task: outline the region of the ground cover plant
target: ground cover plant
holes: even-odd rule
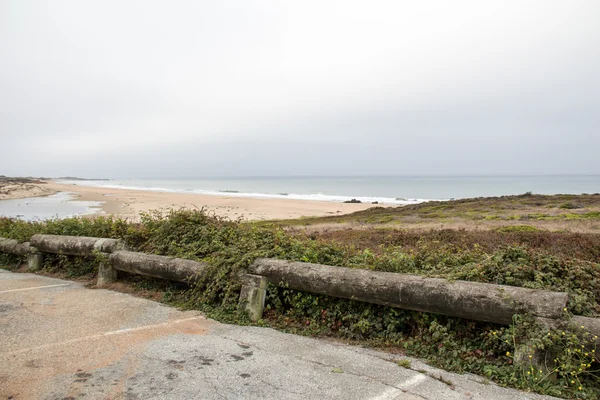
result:
[[[521,195],[465,199],[450,201],[436,201],[397,207],[374,207],[350,214],[321,217],[310,217],[292,220],[263,221],[258,224],[264,226],[295,227],[311,231],[315,229],[343,229],[369,226],[414,229],[464,228],[471,229],[495,229],[513,225],[543,230],[600,233],[600,194],[572,195],[538,195],[528,193]]]
[[[595,317],[600,315],[600,261],[598,257],[599,237],[595,234],[551,232],[518,228],[477,232],[462,230],[440,230],[420,232],[383,230],[361,231],[338,230],[308,233],[270,226],[261,226],[223,219],[198,210],[177,210],[143,214],[140,222],[131,222],[111,217],[89,219],[77,218],[39,222],[25,222],[0,217],[0,236],[26,241],[36,233],[122,238],[132,250],[204,261],[210,264],[207,275],[193,287],[139,277],[133,278],[136,285],[147,288],[157,288],[165,293],[164,299],[186,307],[201,309],[211,316],[226,322],[249,323],[237,307],[240,286],[239,275],[256,257],[268,257],[340,266],[509,285],[568,292],[572,295],[564,315],[577,314]],[[596,348],[585,348],[585,334],[565,327],[549,330],[537,325],[527,316],[517,316],[514,324],[508,327],[431,314],[403,310],[295,291],[284,287],[270,286],[264,319],[258,323],[295,333],[344,338],[424,358],[433,365],[453,371],[477,373],[503,385],[570,398],[599,398],[600,394]],[[69,276],[93,275],[97,266],[96,260],[53,255],[46,260],[46,270],[62,271]],[[542,370],[527,359],[534,357],[536,349],[547,350],[552,356]],[[10,256],[0,254],[0,263],[13,266],[18,260]],[[516,355],[519,343],[528,343],[529,352]],[[516,364],[514,359],[523,357],[527,361]]]

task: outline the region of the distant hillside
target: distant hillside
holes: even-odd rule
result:
[[[73,177],[65,176],[67,177],[63,177],[55,178],[56,179],[62,180],[81,181],[108,181],[112,179],[98,178],[85,178]]]
[[[44,184],[47,179],[49,178],[22,177],[8,177],[0,174],[0,185],[15,184]]]

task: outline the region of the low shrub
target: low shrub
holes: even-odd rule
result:
[[[572,203],[568,202],[566,203],[562,203],[564,204],[559,205],[559,208],[564,209],[575,209],[582,208],[582,206]]]
[[[541,230],[537,228],[532,226],[526,225],[509,225],[496,229],[496,231],[501,233],[522,232],[536,232]]]

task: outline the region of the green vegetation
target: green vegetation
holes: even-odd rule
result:
[[[541,224],[557,221],[577,224],[579,220],[600,220],[600,194],[582,195],[558,195],[550,196],[527,193],[519,196],[506,196],[487,198],[478,198],[439,202],[431,202],[391,208],[375,207],[362,211],[350,214],[324,217],[316,217],[293,220],[264,221],[255,223],[261,226],[295,227],[339,224],[368,225],[400,225],[404,228],[417,228],[422,225],[457,223],[480,228],[496,221],[525,221]],[[600,232],[600,224],[596,227],[596,232]]]
[[[505,226],[497,229],[498,232],[506,233],[517,232],[536,232],[541,230],[537,228],[532,226],[526,225],[508,225],[510,226]]]
[[[600,317],[600,235],[550,232],[515,226],[494,231],[440,230],[422,232],[390,229],[342,230],[327,232],[289,232],[281,228],[234,222],[207,214],[201,210],[181,210],[143,215],[139,224],[109,217],[28,223],[0,217],[0,236],[26,241],[36,233],[122,238],[133,250],[205,261],[211,265],[205,278],[192,287],[139,277],[129,277],[138,288],[161,290],[165,301],[205,311],[208,315],[226,322],[249,323],[237,307],[240,285],[238,276],[256,257],[269,257],[383,271],[520,286],[569,292],[572,296],[564,315],[572,313]],[[400,349],[406,354],[423,358],[433,365],[453,371],[477,373],[504,385],[570,398],[599,398],[600,380],[597,375],[599,365],[595,350],[583,348],[582,333],[567,329],[548,331],[532,322],[527,316],[520,316],[508,327],[392,308],[300,292],[270,285],[264,318],[259,324],[301,334],[340,337],[372,345]],[[92,259],[57,256],[48,258],[45,269],[71,276],[93,276],[97,263]],[[533,355],[536,349],[547,349],[553,357],[541,374],[534,365],[513,364],[517,343],[527,343]],[[15,260],[1,255],[0,262],[14,264]],[[432,207],[452,207],[449,201]]]
[[[577,209],[582,207],[580,206],[570,202],[568,202],[560,205],[559,208],[564,209]]]

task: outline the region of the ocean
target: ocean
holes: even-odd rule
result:
[[[282,177],[171,179],[63,180],[59,182],[88,186],[180,193],[191,193],[237,197],[314,200],[341,202],[355,199],[365,203],[395,204],[400,205],[419,203],[425,201],[522,194],[528,192],[539,194],[575,194],[600,192],[600,175],[537,175],[533,176],[410,176],[360,177]],[[95,202],[76,201],[70,193],[60,193],[51,196],[0,201],[0,216],[14,217],[26,220],[40,220],[75,216],[101,212],[101,203]]]
[[[271,198],[333,201],[340,202],[355,199],[364,202],[377,202],[387,204],[408,204],[432,200],[444,200],[466,198],[522,194],[528,192],[539,194],[575,194],[600,192],[600,175],[522,175],[520,176],[382,176],[360,177],[279,177],[172,179],[123,179],[88,181],[62,181],[78,185],[185,193],[195,193],[209,195],[225,195],[235,197]]]

